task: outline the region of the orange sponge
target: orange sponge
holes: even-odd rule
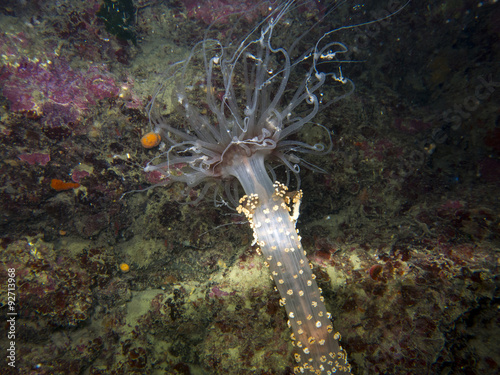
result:
[[[153,132],[149,132],[144,135],[141,139],[141,143],[144,148],[151,148],[155,147],[160,144],[161,140],[161,136],[157,133]]]
[[[74,189],[74,188],[78,188],[80,185],[80,184],[72,182],[65,182],[61,180],[57,179],[52,179],[51,182],[51,187],[56,190],[58,191]]]

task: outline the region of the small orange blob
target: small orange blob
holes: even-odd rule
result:
[[[59,233],[61,236],[64,236],[68,233],[66,231],[62,230],[60,230]]]
[[[120,266],[120,270],[124,273],[126,273],[130,271],[130,267],[129,265],[125,263],[121,263]]]
[[[51,182],[51,187],[56,190],[58,191],[74,189],[74,188],[78,188],[80,185],[80,184],[72,182],[65,182],[61,180],[57,179],[52,179]]]
[[[153,132],[149,132],[144,135],[141,139],[141,143],[144,148],[151,148],[155,147],[159,145],[161,141],[161,136],[157,133]]]

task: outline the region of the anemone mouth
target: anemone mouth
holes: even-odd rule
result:
[[[248,139],[239,140],[236,136],[233,139],[222,153],[220,162],[215,165],[215,168],[218,168],[222,171],[221,176],[226,177],[231,174],[223,171],[228,167],[235,163],[241,162],[241,159],[250,157],[256,153],[260,153],[264,155],[267,155],[277,148],[277,143],[275,139],[273,139],[272,134],[264,129],[261,135]]]

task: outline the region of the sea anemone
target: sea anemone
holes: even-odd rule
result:
[[[285,17],[302,6],[305,2],[286,1],[275,8],[268,17],[237,43],[232,42],[224,43],[208,36],[194,46],[187,58],[171,67],[148,107],[151,131],[161,137],[161,154],[147,164],[145,172],[162,172],[169,182],[180,181],[191,187],[206,182],[199,199],[204,196],[210,186],[223,186],[228,199],[238,205],[238,181],[247,195],[239,200],[238,212],[245,214],[254,232],[254,241],[262,255],[281,296],[280,305],[286,307],[289,325],[293,330],[292,339],[297,349],[295,373],[302,373],[306,370],[316,374],[349,373],[351,369],[346,352],[340,344],[340,333],[335,333],[318,286],[295,227],[298,216],[302,191],[289,192],[287,186],[276,182],[276,175],[270,163],[278,162],[298,177],[301,165],[318,169],[301,158],[297,153],[315,153],[328,151],[323,144],[310,144],[293,139],[294,134],[313,121],[321,106],[326,106],[348,95],[354,87],[351,81],[343,76],[340,66],[341,56],[348,50],[342,43],[326,41],[334,31],[326,32],[301,52],[300,48],[306,45],[307,31],[293,37],[289,46],[284,42],[290,34]],[[175,104],[182,117],[166,113],[164,109]],[[329,139],[330,132],[323,126],[316,124],[326,131]]]

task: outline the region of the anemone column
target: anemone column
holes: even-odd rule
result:
[[[235,156],[226,170],[238,179],[242,185],[246,194],[240,201],[239,211],[246,215],[254,232],[254,240],[265,260],[265,265],[271,270],[271,279],[275,281],[276,288],[281,295],[280,304],[286,308],[289,326],[293,329],[292,340],[297,349],[295,356],[297,364],[294,372],[310,371],[314,373],[349,373],[350,369],[345,351],[339,344],[340,336],[338,332],[334,334],[330,320],[331,314],[326,311],[321,292],[301,244],[297,228],[295,228],[302,192],[289,193],[284,185],[277,183],[273,184],[266,171],[264,163],[264,155],[256,153],[251,156]]]

